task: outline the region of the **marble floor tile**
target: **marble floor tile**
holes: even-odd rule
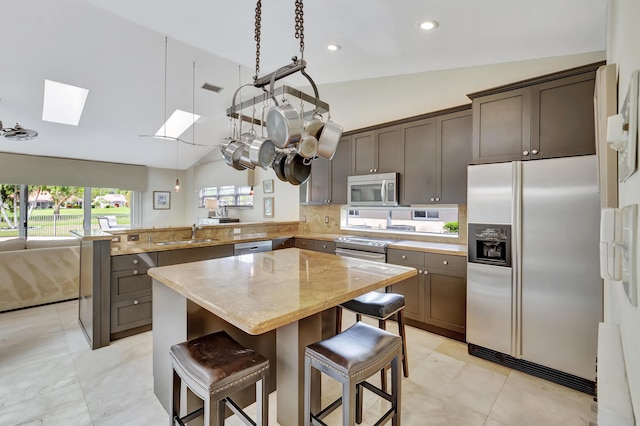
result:
[[[82,389],[79,383],[74,383],[54,391],[33,397],[5,407],[0,410],[0,425],[21,425],[66,426],[88,426],[93,425],[84,397]]]
[[[103,426],[167,425],[168,416],[153,394],[152,359],[152,333],[148,332],[116,341],[104,348],[91,350],[77,323],[77,300],[0,314],[0,425]],[[591,409],[591,396],[468,355],[465,344],[411,327],[406,327],[410,377],[402,380],[402,424],[406,426],[442,425],[497,426],[544,425],[585,425],[594,418]],[[370,426],[388,406],[387,402],[365,390],[364,426]],[[342,392],[338,383],[323,375],[323,403],[332,402]],[[276,425],[277,391],[270,395],[270,425]],[[343,314],[343,329],[355,323],[355,315],[345,310]],[[340,410],[325,419],[330,426],[341,425]],[[227,425],[240,426],[241,420],[231,417]],[[389,321],[388,330],[395,332],[396,323]],[[369,380],[379,386],[379,374]],[[255,416],[255,404],[246,411]],[[376,320],[364,319],[370,324],[377,325]]]
[[[10,405],[58,390],[68,385],[76,383],[79,381],[76,374],[72,359],[66,353],[41,362],[36,365],[30,364],[20,367],[3,369],[1,373],[2,381],[0,388],[0,411]]]
[[[495,372],[478,367],[433,351],[430,356],[412,369],[410,380],[431,391],[435,392],[444,397],[452,400],[468,408],[478,411],[486,416],[490,411],[507,378]]]
[[[592,397],[582,393],[514,371],[508,377],[503,390],[498,397],[489,417],[508,425],[518,425],[581,426],[588,425],[590,421],[594,420],[590,409]]]

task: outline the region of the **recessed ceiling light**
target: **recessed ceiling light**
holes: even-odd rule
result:
[[[78,87],[45,79],[44,97],[43,106],[42,120],[52,122],[77,126],[81,117],[88,93],[88,89]]]
[[[341,46],[337,44],[329,44],[328,46],[327,44],[327,49],[331,51],[337,51],[341,49]]]
[[[155,136],[161,138],[164,136],[171,138],[178,138],[196,121],[200,118],[200,115],[194,114],[180,110],[175,110],[174,112],[162,127],[156,132]]]
[[[433,20],[430,20],[426,21],[419,23],[419,27],[424,30],[431,30],[437,28],[439,24],[437,21]]]

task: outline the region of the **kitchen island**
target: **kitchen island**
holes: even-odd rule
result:
[[[306,345],[322,339],[331,333],[330,312],[339,304],[370,291],[385,287],[415,276],[417,272],[414,268],[373,262],[294,248],[230,257],[149,269],[148,273],[153,279],[153,352],[154,392],[169,413],[171,373],[169,350],[172,344],[220,330],[225,330],[242,344],[254,349],[270,359],[271,365],[270,382],[275,381],[278,392],[277,418],[280,425],[302,425],[303,397],[304,350]],[[319,405],[319,380],[316,378],[313,405]]]

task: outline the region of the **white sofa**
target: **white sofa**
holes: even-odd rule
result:
[[[73,299],[78,297],[79,270],[79,240],[75,239],[47,240],[27,240],[20,238],[0,241],[0,312],[65,300]]]

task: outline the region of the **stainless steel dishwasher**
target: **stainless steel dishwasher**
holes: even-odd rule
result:
[[[272,250],[272,241],[258,241],[254,242],[238,243],[234,244],[234,255],[239,255],[255,253],[268,251]]]

